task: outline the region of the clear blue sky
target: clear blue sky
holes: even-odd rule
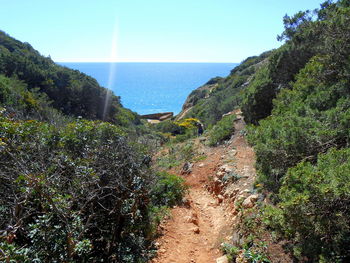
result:
[[[278,47],[281,43],[276,40],[276,36],[283,31],[282,17],[287,13],[291,15],[301,10],[318,8],[322,0],[0,0],[0,29],[21,41],[28,42],[42,54],[46,56],[50,55],[54,61],[185,61],[214,62],[239,62],[251,55],[257,55],[264,51]]]

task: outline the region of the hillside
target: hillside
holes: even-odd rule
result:
[[[0,31],[0,74],[7,78],[21,80],[28,91],[46,95],[51,106],[66,115],[73,116],[80,116],[87,119],[94,120],[105,120],[120,125],[125,126],[128,122],[139,123],[139,119],[137,115],[129,110],[123,108],[120,102],[120,98],[115,95],[110,91],[100,86],[95,79],[78,71],[63,67],[55,63],[48,57],[43,56],[28,43],[23,43],[11,37],[4,32]]]
[[[162,138],[143,125],[136,114],[122,107],[119,98],[106,89],[99,86],[96,80],[82,73],[56,65],[50,58],[43,57],[27,43],[22,43],[0,31],[0,262],[144,262],[153,256],[153,241],[157,233],[158,218],[162,211],[178,203],[185,189],[180,178],[151,169],[149,156]]]
[[[194,117],[205,123],[208,129],[219,121],[223,115],[240,107],[246,122],[250,124],[246,130],[250,144],[254,147],[256,155],[257,180],[253,190],[266,199],[259,206],[246,211],[239,234],[252,244],[266,241],[266,233],[273,234],[277,240],[284,240],[286,251],[290,252],[296,262],[348,262],[350,257],[349,242],[350,225],[349,156],[350,68],[350,2],[346,0],[324,2],[319,9],[311,11],[301,11],[293,16],[284,16],[285,31],[277,38],[285,43],[279,48],[248,59],[235,68],[227,78],[214,79],[190,94],[178,119]]]
[[[350,256],[348,235],[350,230],[349,204],[350,194],[348,186],[349,178],[349,109],[350,102],[349,83],[350,66],[349,62],[350,52],[350,1],[338,1],[334,3],[327,1],[315,12],[308,11],[300,12],[294,16],[284,18],[285,30],[279,38],[287,41],[270,59],[269,66],[258,73],[244,95],[242,109],[246,120],[254,125],[248,131],[249,140],[254,146],[257,157],[258,183],[263,184],[263,191],[271,191],[275,206],[268,207],[264,216],[270,228],[283,237],[291,240],[290,249],[298,260],[306,259],[311,262],[348,262]]]
[[[178,114],[177,119],[181,119],[193,117],[200,119],[206,126],[211,126],[221,119],[223,114],[227,113],[232,110],[239,107],[242,99],[241,93],[244,90],[251,80],[256,71],[267,62],[267,58],[271,52],[266,52],[258,56],[250,57],[244,60],[241,64],[234,68],[226,78],[217,77],[210,80],[207,83],[193,91],[191,93],[186,100],[183,106],[182,111]]]

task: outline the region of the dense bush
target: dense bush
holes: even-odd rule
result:
[[[210,146],[214,146],[228,139],[233,135],[234,131],[234,121],[237,117],[234,115],[227,115],[229,116],[224,116],[209,132],[209,144]]]
[[[184,134],[185,132],[185,128],[180,126],[175,122],[171,120],[166,120],[154,125],[154,127],[153,128],[158,131],[164,133],[169,133],[172,135]]]
[[[198,136],[198,125],[200,125],[200,123],[199,119],[195,118],[185,118],[187,119],[182,119],[174,123],[179,126],[181,130],[181,134],[178,134],[172,141],[176,143],[184,142],[187,140],[196,136]]]
[[[57,110],[51,107],[51,103],[48,98],[45,94],[40,92],[36,89],[28,90],[27,86],[24,82],[19,80],[15,78],[8,78],[0,74],[0,105],[6,107],[6,114],[12,116],[12,118],[21,119],[34,119],[42,121],[46,121],[56,126],[61,126],[69,122],[70,118],[67,116],[65,116]]]
[[[35,259],[39,262],[99,262],[103,261],[114,262],[133,262],[144,261],[150,256],[149,251],[151,241],[149,232],[152,225],[150,214],[151,207],[158,206],[151,201],[156,200],[163,205],[173,205],[182,193],[181,181],[169,176],[155,176],[143,162],[144,156],[136,151],[126,140],[118,127],[107,123],[86,121],[82,119],[70,124],[65,128],[57,128],[46,123],[35,121],[17,121],[0,116],[0,222],[1,236],[0,245],[5,257],[17,256],[23,262],[31,262]]]
[[[319,21],[312,16],[313,12],[308,11],[297,13],[294,17],[285,16],[284,21],[285,31],[278,38],[281,40],[286,39],[288,41],[278,49],[271,52],[268,57],[268,62],[263,73],[255,74],[254,79],[245,91],[243,95],[242,110],[246,121],[256,125],[262,119],[270,115],[273,107],[273,100],[280,91],[286,88],[291,88],[291,82],[295,81],[295,77],[304,67],[309,61],[313,57],[318,54],[329,54],[330,52],[327,47],[328,36],[333,39],[335,35],[326,31],[331,27],[339,27],[341,23],[347,23],[343,20],[335,26],[332,22],[325,20],[331,7],[327,7],[330,2],[323,5],[323,9],[314,13],[319,15]],[[345,47],[343,46],[338,48],[341,49]]]
[[[255,74],[253,79],[245,90],[244,93],[244,97],[242,103],[242,111],[244,115],[246,122],[251,123],[257,124],[258,120],[267,117],[271,113],[272,107],[272,101],[275,96],[276,92],[276,87],[273,83],[267,66],[264,66]]]
[[[183,142],[178,142],[178,140],[175,140],[169,143],[166,150],[161,152],[160,156],[158,156],[156,165],[160,168],[164,169],[168,169],[179,166],[180,165],[186,162],[193,162],[196,156],[199,158],[203,158],[203,155],[202,155],[195,151],[197,151],[196,147],[194,145],[192,140],[188,139],[187,139]]]
[[[349,262],[349,193],[348,189],[349,157],[350,84],[349,80],[350,72],[349,62],[350,52],[350,5],[349,1],[325,1],[312,19],[311,12],[301,12],[293,17],[285,17],[285,31],[281,37],[287,40],[280,57],[270,56],[269,75],[274,84],[277,80],[282,84],[281,89],[276,90],[276,97],[273,101],[271,116],[251,123],[260,124],[249,128],[249,140],[254,146],[257,158],[258,181],[262,184],[265,190],[272,190],[276,208],[270,207],[266,211],[268,225],[281,233],[283,237],[291,240],[289,246],[297,259],[312,262]],[[291,72],[284,70],[291,60],[295,64],[291,64]],[[302,66],[297,75],[295,70]],[[274,68],[273,64],[282,66]]]
[[[268,223],[276,230],[282,232],[284,237],[286,237],[294,242],[294,255],[300,258],[305,257],[311,262],[348,262],[350,258],[350,241],[349,237],[350,233],[350,149],[338,150],[333,149],[329,153],[320,155],[317,164],[313,165],[309,162],[303,162],[288,171],[278,195],[281,201],[276,208],[269,208],[267,215]]]
[[[251,143],[256,144],[255,149],[257,156],[257,165],[260,175],[260,180],[271,190],[278,189],[280,179],[282,178],[288,168],[293,166],[305,158],[309,160],[316,160],[318,152],[324,152],[331,147],[342,147],[347,146],[349,141],[348,127],[348,122],[350,115],[348,85],[345,81],[335,83],[331,83],[324,79],[324,74],[328,70],[321,58],[315,57],[307,65],[297,77],[297,81],[293,85],[293,90],[286,89],[281,92],[275,101],[275,106],[272,116],[264,120],[260,121],[260,126],[255,128],[250,129],[250,133],[249,138]]]
[[[301,23],[303,26],[292,31],[286,33],[290,38],[290,42],[296,47],[310,45],[310,41],[316,46],[319,54],[310,59],[304,68],[294,77],[295,82],[291,84],[291,89],[283,89],[274,101],[272,116],[260,122],[260,126],[250,131],[250,141],[256,145],[257,163],[262,181],[271,188],[278,189],[279,181],[283,176],[288,168],[293,166],[305,158],[315,162],[318,153],[323,152],[332,147],[345,147],[349,145],[348,122],[350,114],[349,101],[349,63],[347,58],[350,54],[349,39],[344,39],[342,34],[346,35],[349,29],[349,23],[345,23],[349,20],[350,9],[343,0],[335,4],[328,3],[318,12],[319,20],[312,23],[307,19]],[[321,34],[315,39],[309,40],[307,37],[312,29]],[[330,48],[330,42],[337,46],[337,50]],[[296,19],[300,20],[303,16],[299,14]],[[290,17],[289,22],[293,21]]]
[[[179,203],[186,192],[187,188],[184,183],[184,179],[176,175],[170,174],[164,171],[157,173],[158,180],[156,185],[152,189],[152,204],[159,207],[164,206],[170,207],[175,205]]]
[[[160,133],[172,141],[177,142],[182,142],[193,137],[197,135],[197,126],[199,122],[199,120],[195,118],[185,118],[187,119],[182,119],[178,121],[167,120],[156,124],[151,125],[151,129],[156,131]]]
[[[6,107],[6,114],[12,118],[24,120],[32,119],[47,122],[57,127],[61,127],[74,120],[74,117],[66,115],[52,107],[52,102],[45,93],[41,92],[36,88],[29,89],[27,84],[16,77],[9,78],[0,74],[0,106]],[[153,146],[163,139],[141,122],[138,116],[129,110],[121,107],[115,109],[116,113],[112,122],[127,132],[128,138],[137,141],[141,141],[145,145],[151,145]],[[153,141],[151,143],[147,141]]]

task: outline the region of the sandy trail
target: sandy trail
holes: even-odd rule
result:
[[[186,205],[176,207],[172,209],[170,219],[162,225],[163,229],[163,234],[158,240],[159,245],[158,256],[151,261],[155,263],[204,263],[215,262],[222,254],[219,248],[222,242],[229,240],[232,228],[232,215],[226,202],[219,199],[207,191],[205,186],[209,183],[209,176],[213,176],[217,171],[218,167],[222,165],[224,157],[235,148],[236,153],[235,164],[237,171],[242,175],[255,173],[254,166],[254,154],[251,148],[247,144],[244,137],[240,135],[241,130],[244,129],[244,123],[241,119],[235,122],[236,131],[229,145],[206,149],[207,153],[207,157],[205,160],[195,163],[191,174],[185,176],[186,182],[190,187]],[[243,185],[248,186],[252,184],[250,178]]]

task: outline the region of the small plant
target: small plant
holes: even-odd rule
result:
[[[163,156],[157,159],[157,163],[159,167],[166,169],[171,169],[171,168],[179,166],[181,164],[180,161],[176,160],[177,159],[172,157],[174,156],[168,155],[167,156]]]
[[[241,179],[242,178],[244,177],[236,173],[232,172],[231,173],[225,174],[222,179],[223,182],[235,182]]]
[[[247,250],[244,252],[244,256],[248,261],[250,263],[269,263],[270,261],[267,257],[266,255],[258,253],[251,250]]]
[[[196,150],[192,141],[188,141],[183,143],[178,143],[170,142],[168,145],[167,150],[164,150],[162,156],[158,157],[157,160],[157,166],[163,169],[170,169],[174,167],[177,167],[186,162],[192,162],[195,160],[196,156]],[[205,156],[200,156],[205,159]]]
[[[0,262],[24,262],[28,263],[31,262],[29,256],[28,258],[29,249],[27,248],[21,248],[15,245],[14,243],[10,244],[8,242],[4,241],[5,242],[0,241]]]
[[[222,243],[221,245],[221,249],[224,254],[226,254],[229,261],[230,262],[235,262],[235,260],[238,255],[241,249],[231,244],[227,243]]]
[[[202,161],[206,159],[207,157],[207,155],[203,154],[202,155],[196,156],[193,158],[193,161],[196,162]]]
[[[194,153],[193,144],[194,143],[190,142],[186,144],[182,147],[181,148],[181,159],[185,161],[186,162],[191,162],[194,156]]]
[[[149,210],[149,215],[150,223],[149,232],[148,236],[151,238],[156,237],[158,233],[158,227],[161,222],[166,218],[170,216],[170,211],[168,206],[155,206],[151,205],[148,210]]]
[[[243,254],[246,260],[250,263],[270,263],[270,261],[267,255],[266,249],[267,251],[267,246],[265,242],[260,241],[260,242],[255,243],[249,242],[249,244],[247,248],[245,248]],[[251,246],[249,245],[252,244]]]
[[[166,206],[171,207],[181,202],[184,195],[186,194],[187,188],[184,183],[184,179],[176,175],[170,174],[164,171],[157,174],[158,178],[157,182],[151,192],[152,196],[152,204],[156,206]]]
[[[234,125],[233,123],[237,116],[233,115],[229,115],[224,117],[210,130],[209,135],[209,146],[213,146],[217,145],[230,138],[234,131]]]

